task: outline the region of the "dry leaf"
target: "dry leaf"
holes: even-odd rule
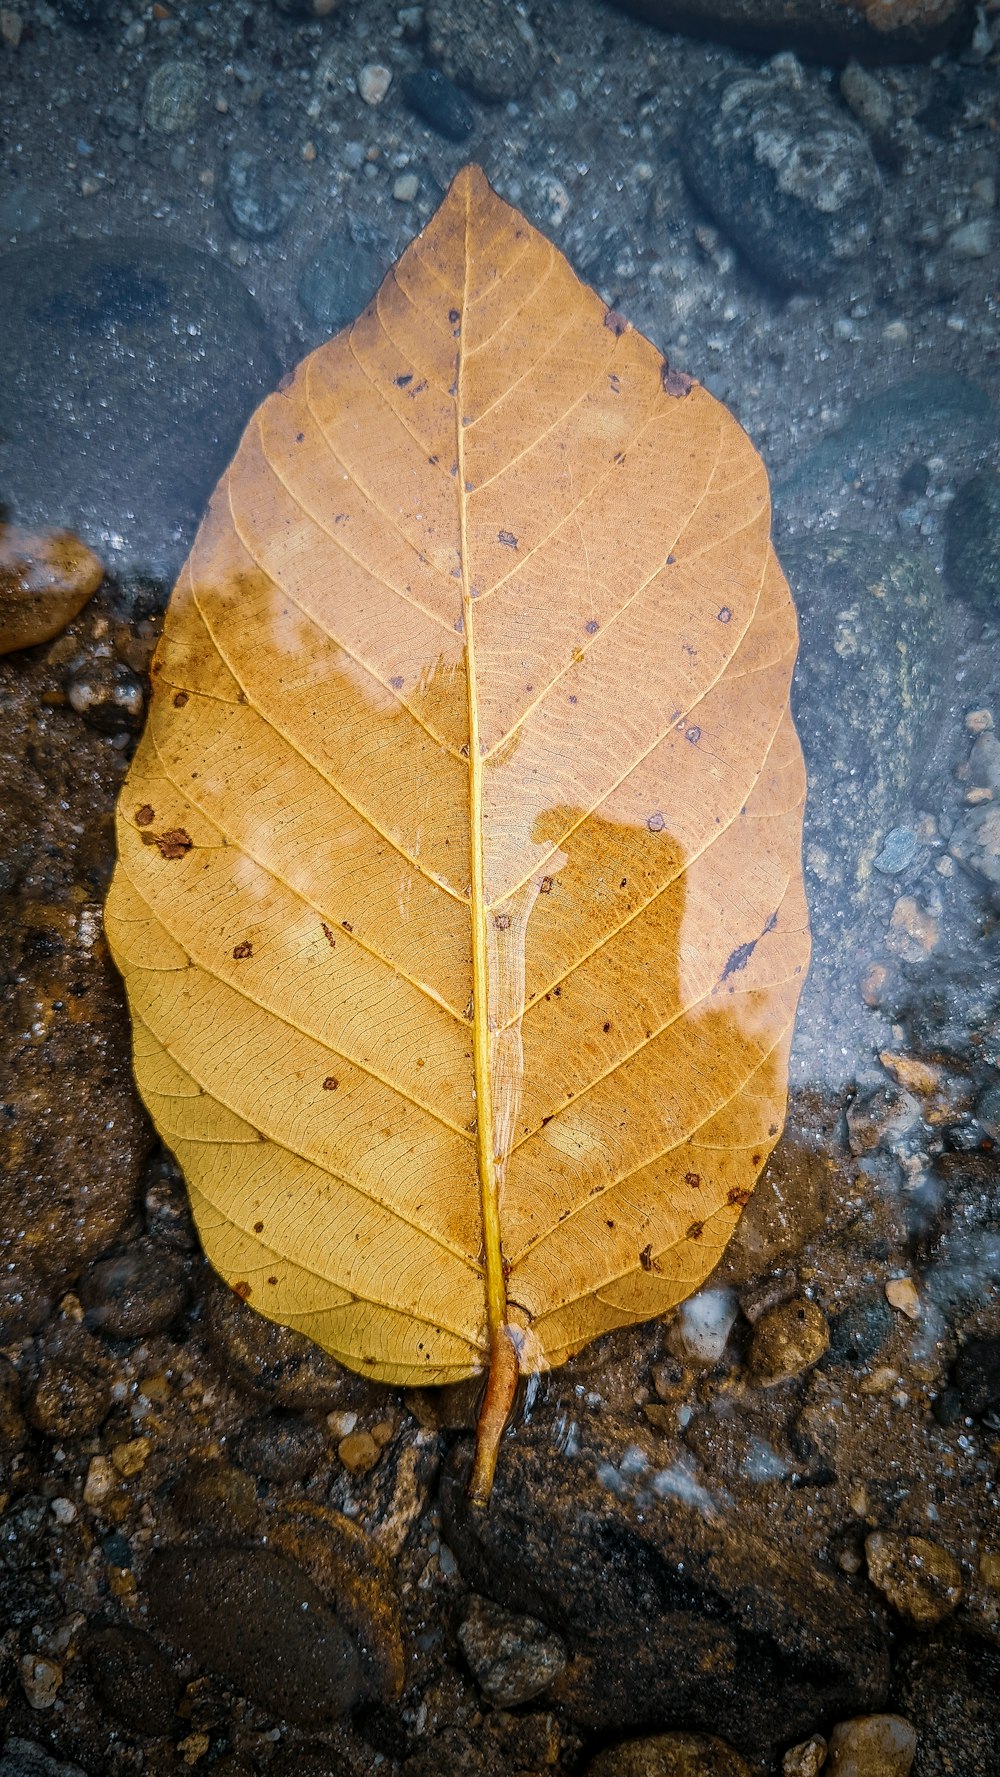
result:
[[[388,1383],[445,1383],[490,1368],[474,1487],[484,1497],[518,1374],[558,1364],[599,1333],[661,1313],[696,1287],[721,1254],[783,1123],[788,1042],[809,946],[799,864],[804,772],[787,702],[797,625],[771,545],[766,472],[736,421],[578,281],[561,255],[468,168],[353,327],[309,357],[253,417],[175,588],[155,664],[150,719],[119,802],[119,859],[106,924],[131,1000],[138,1082],[163,1137],[182,1161],[208,1257],[253,1306],[307,1333],[350,1367]]]

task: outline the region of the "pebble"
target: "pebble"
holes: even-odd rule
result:
[[[916,1753],[917,1736],[911,1724],[900,1716],[887,1714],[863,1716],[837,1723],[830,1734],[827,1764],[823,1767],[824,1777],[908,1777]]]
[[[533,30],[519,9],[508,0],[477,0],[473,8],[463,0],[429,0],[425,10],[427,51],[430,61],[438,65],[450,80],[488,102],[498,103],[523,98],[532,86],[539,67],[539,47]]]
[[[827,1743],[822,1735],[815,1734],[807,1740],[787,1750],[784,1755],[782,1763],[782,1777],[817,1777],[823,1767],[827,1751]]]
[[[189,1285],[182,1259],[150,1241],[140,1242],[119,1256],[100,1260],[87,1269],[80,1280],[79,1293],[88,1327],[114,1339],[140,1339],[165,1331],[183,1310],[188,1301]]]
[[[155,1550],[146,1573],[151,1622],[164,1639],[277,1718],[307,1729],[322,1727],[355,1705],[360,1695],[361,1673],[355,1646],[313,1583],[286,1556],[268,1547],[217,1547]]]
[[[124,1479],[131,1479],[142,1472],[153,1450],[153,1441],[145,1436],[139,1436],[118,1444],[113,1448],[111,1460],[114,1470]]]
[[[411,109],[442,136],[454,142],[464,142],[472,133],[476,124],[475,115],[458,87],[438,69],[425,67],[408,74],[403,80],[402,89],[404,100]]]
[[[991,802],[971,809],[959,819],[949,841],[949,854],[968,870],[995,888],[1000,888],[1000,806]]]
[[[945,557],[947,578],[956,591],[984,616],[995,616],[1000,604],[1000,471],[989,467],[965,482],[948,508],[945,520]]]
[[[142,679],[121,661],[98,660],[75,671],[67,681],[67,700],[71,708],[100,733],[113,733],[123,730],[136,730],[142,726],[145,710],[145,697]]]
[[[393,184],[392,193],[394,199],[401,202],[413,202],[417,196],[419,189],[419,181],[417,175],[410,173],[400,175]]]
[[[921,1317],[922,1309],[919,1293],[911,1277],[902,1277],[889,1280],[885,1286],[886,1299],[891,1306],[912,1320],[917,1320]]]
[[[314,321],[332,333],[350,323],[365,307],[381,283],[392,257],[388,242],[380,235],[361,240],[355,238],[348,229],[336,228],[327,234],[303,272],[298,285],[299,299]]]
[[[0,522],[0,655],[36,645],[59,634],[84,606],[104,578],[101,563],[87,547],[66,531],[34,532]]]
[[[0,13],[0,40],[6,48],[13,50],[18,48],[20,43],[23,29],[23,21],[20,14],[8,8],[1,8]]]
[[[892,828],[886,835],[881,850],[873,861],[874,868],[887,875],[896,875],[905,870],[912,861],[917,849],[917,837],[910,828],[901,826]]]
[[[83,1491],[84,1502],[91,1507],[101,1507],[114,1488],[114,1473],[108,1458],[103,1455],[95,1455],[90,1459]]]
[[[74,1439],[90,1433],[101,1425],[111,1408],[111,1389],[106,1379],[58,1357],[44,1361],[37,1380],[27,1402],[26,1415],[32,1425],[52,1440]]]
[[[19,1673],[24,1694],[31,1708],[39,1711],[51,1708],[54,1704],[63,1681],[63,1669],[58,1663],[40,1656],[28,1653],[21,1657],[19,1664]]]
[[[713,1735],[686,1731],[673,1732],[631,1740],[601,1752],[587,1765],[585,1777],[751,1777],[751,1767],[734,1749]]]
[[[841,72],[839,81],[840,93],[851,111],[876,142],[884,141],[891,132],[894,114],[891,96],[884,83],[858,62],[854,60],[847,63]]]
[[[565,1668],[567,1657],[563,1642],[534,1618],[510,1613],[487,1599],[473,1596],[458,1631],[460,1646],[481,1690],[489,1701],[502,1708],[512,1708],[528,1701],[549,1687]]]
[[[990,219],[986,217],[978,217],[959,227],[948,237],[948,245],[955,256],[964,259],[980,259],[989,256],[993,249],[993,228]]]
[[[225,164],[221,186],[222,202],[235,232],[248,239],[267,239],[279,233],[291,219],[301,200],[301,187],[298,178],[274,156],[243,149],[230,154]]]
[[[181,1685],[170,1662],[155,1641],[140,1629],[127,1625],[117,1625],[97,1629],[87,1637],[83,1650],[83,1657],[89,1678],[100,1706],[106,1715],[134,1734],[167,1735],[174,1729]]]
[[[769,1387],[788,1380],[819,1361],[829,1347],[830,1331],[827,1319],[819,1305],[805,1297],[798,1297],[766,1310],[755,1323],[748,1362],[752,1380],[760,1386]]]
[[[190,1466],[181,1476],[172,1493],[172,1505],[180,1521],[191,1528],[214,1530],[223,1534],[250,1534],[259,1527],[260,1511],[256,1488],[250,1475],[223,1460]]]
[[[937,947],[940,936],[939,922],[935,916],[920,905],[913,896],[901,896],[894,905],[886,938],[887,948],[905,962],[918,963],[929,957]]]
[[[380,105],[388,94],[393,78],[391,70],[384,65],[372,63],[364,66],[359,73],[357,83],[359,95],[365,103],[373,107]]]
[[[190,61],[172,60],[160,64],[151,75],[146,91],[143,109],[143,118],[148,127],[161,134],[186,134],[194,128],[199,118],[206,87],[205,72],[201,65]]]
[[[337,1447],[338,1456],[342,1464],[350,1473],[358,1475],[364,1474],[377,1463],[381,1452],[380,1446],[368,1431],[363,1430],[353,1432],[342,1438]]]
[[[791,58],[783,58],[783,67],[764,72],[729,71],[704,83],[689,106],[679,144],[683,169],[691,188],[763,277],[784,288],[825,289],[833,272],[869,250],[884,204],[881,177],[865,137]]]
[[[671,1348],[677,1356],[702,1364],[714,1365],[720,1362],[738,1312],[738,1302],[734,1291],[726,1289],[709,1289],[697,1292],[682,1304],[670,1326],[668,1337]]]
[[[846,1120],[850,1152],[858,1158],[880,1148],[893,1151],[919,1126],[921,1119],[920,1105],[916,1097],[898,1084],[886,1084],[863,1096],[859,1096],[847,1107]]]
[[[941,1622],[954,1611],[962,1596],[961,1568],[951,1554],[926,1538],[876,1530],[865,1539],[865,1550],[869,1577],[899,1613],[921,1627],[931,1627]]]
[[[318,1427],[300,1416],[273,1413],[250,1420],[239,1434],[235,1449],[236,1458],[244,1469],[262,1479],[277,1483],[296,1482],[321,1465],[327,1448],[326,1439]]]
[[[959,1351],[954,1370],[954,1380],[964,1411],[972,1417],[978,1419],[1000,1412],[1000,1339],[972,1340]]]

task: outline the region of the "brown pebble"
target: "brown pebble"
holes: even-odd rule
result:
[[[759,1386],[770,1387],[783,1382],[815,1364],[828,1348],[830,1336],[827,1318],[817,1304],[805,1297],[798,1297],[765,1311],[756,1322],[750,1352],[751,1377]]]
[[[866,1537],[865,1546],[869,1577],[897,1611],[921,1627],[937,1625],[952,1613],[962,1598],[962,1581],[960,1565],[949,1552],[924,1537],[877,1531]]]
[[[824,1777],[908,1777],[916,1753],[917,1735],[911,1724],[903,1717],[888,1714],[863,1716],[840,1722],[833,1729],[830,1736],[827,1762],[823,1768]]]
[[[377,1462],[381,1453],[380,1447],[371,1434],[365,1431],[350,1433],[339,1441],[338,1448],[338,1455],[345,1468],[353,1474],[363,1474]]]
[[[68,532],[33,533],[15,526],[0,525],[0,655],[32,646],[56,636],[73,619],[96,590],[103,577],[103,568],[95,555]]]

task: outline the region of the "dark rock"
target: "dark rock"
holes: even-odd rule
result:
[[[1000,1339],[984,1339],[970,1342],[959,1353],[954,1370],[954,1383],[959,1393],[964,1411],[974,1418],[982,1418],[989,1414],[1000,1415]]]
[[[81,1437],[97,1429],[108,1415],[111,1405],[110,1382],[98,1371],[85,1367],[69,1359],[55,1358],[43,1362],[37,1379],[27,1401],[27,1417],[32,1425],[51,1439],[59,1441]]]
[[[276,1412],[250,1420],[245,1426],[236,1443],[236,1456],[243,1468],[267,1481],[285,1483],[299,1480],[319,1465],[327,1451],[327,1441],[319,1427],[301,1417]]]
[[[763,278],[787,288],[823,289],[839,268],[868,249],[882,210],[882,179],[863,133],[810,81],[808,85],[770,74],[730,72],[710,80],[695,96],[679,140],[684,172],[693,189]]]
[[[287,167],[269,155],[258,154],[248,150],[236,150],[226,161],[221,186],[222,201],[234,230],[248,239],[265,239],[277,234],[291,218],[301,199],[301,181]]]
[[[955,39],[969,18],[969,0],[912,0],[911,4],[889,7],[881,0],[758,0],[616,0],[622,7],[672,32],[685,32],[711,37],[741,48],[769,51],[792,49],[827,63],[851,57],[874,62],[929,58]]]
[[[87,1671],[101,1708],[114,1720],[134,1734],[167,1735],[176,1725],[176,1707],[182,1686],[161,1648],[144,1631],[125,1625],[100,1628],[89,1635],[83,1650]]]
[[[946,568],[949,579],[957,592],[985,616],[996,616],[1000,606],[1000,471],[991,468],[983,471],[965,483],[948,509],[946,523]]]
[[[46,1548],[46,1535],[49,1523],[49,1507],[47,1499],[38,1494],[24,1494],[11,1504],[0,1518],[0,1561],[14,1572],[24,1572],[40,1560]]]
[[[825,1368],[837,1365],[863,1366],[871,1362],[885,1347],[892,1335],[893,1329],[892,1313],[882,1293],[859,1297],[847,1308],[830,1319],[830,1345],[824,1361]]]
[[[12,1734],[6,1741],[0,1756],[0,1777],[86,1777],[82,1767],[56,1757],[38,1744]]]
[[[34,646],[59,634],[82,608],[103,579],[103,569],[97,557],[68,532],[33,533],[0,522],[0,654]]]
[[[276,1717],[306,1728],[321,1726],[352,1707],[360,1695],[360,1672],[355,1648],[314,1585],[284,1555],[267,1548],[224,1548],[168,1549],[154,1553],[146,1575],[152,1622],[169,1642]]]
[[[462,142],[472,134],[476,123],[476,116],[458,88],[438,69],[425,67],[408,74],[402,82],[403,97],[410,108],[441,135],[454,142]]]
[[[78,1293],[86,1312],[87,1326],[109,1337],[128,1339],[144,1338],[166,1330],[183,1310],[188,1300],[188,1282],[182,1260],[150,1241],[144,1241],[117,1256],[98,1261],[86,1271],[80,1281]]]
[[[7,372],[0,382],[0,485],[13,511],[26,522],[65,523],[117,565],[144,566],[171,578],[182,560],[207,496],[231,455],[249,413],[280,372],[256,304],[234,275],[216,260],[180,245],[124,237],[32,247],[0,256],[0,307],[3,313]]]
[[[4,1077],[5,1116],[0,1121],[0,1263],[17,1273],[20,1298],[13,1294],[11,1273],[5,1271],[0,1320],[6,1338],[39,1325],[47,1310],[46,1292],[63,1284],[112,1243],[131,1210],[150,1134],[132,1083],[128,1030],[120,984],[108,957],[96,908],[21,901],[9,911],[16,930],[4,934],[15,953],[15,989],[0,1023],[0,1072]],[[39,1016],[39,1006],[45,1008],[44,1039],[26,1044],[22,1035]]]
[[[190,1467],[180,1478],[172,1493],[172,1504],[181,1522],[195,1530],[209,1530],[222,1535],[251,1534],[258,1528],[261,1516],[254,1481],[242,1470],[220,1460]]]
[[[791,700],[810,776],[803,855],[818,958],[843,957],[845,945],[856,941],[872,898],[872,865],[916,781],[934,737],[934,723],[945,689],[941,663],[944,629],[941,586],[927,558],[873,536],[850,532],[832,532],[784,543],[780,556],[798,605],[801,640]]]
[[[301,276],[298,288],[299,298],[311,317],[322,327],[333,333],[353,321],[374,295],[391,261],[391,250],[383,237],[356,238],[349,230],[337,228],[327,234]]]
[[[488,1512],[476,1511],[465,1499],[468,1453],[460,1446],[442,1478],[445,1534],[469,1583],[507,1608],[536,1617],[558,1633],[568,1649],[569,1665],[547,1694],[547,1701],[575,1725],[603,1733],[634,1733],[652,1720],[720,1734],[750,1755],[766,1758],[812,1729],[817,1718],[850,1714],[882,1705],[888,1673],[886,1628],[882,1614],[815,1562],[770,1544],[741,1524],[738,1514],[703,1511],[699,1489],[674,1491],[665,1510],[647,1510],[600,1484],[601,1450],[562,1455],[553,1445],[550,1428],[532,1425],[505,1443]]]
[[[340,1513],[312,1502],[300,1501],[285,1507],[269,1521],[269,1539],[296,1563],[317,1588],[352,1637],[359,1651],[364,1695],[383,1703],[395,1702],[404,1687],[405,1667],[402,1621],[393,1568],[383,1551],[362,1529]]]
[[[676,1732],[629,1741],[601,1753],[587,1766],[586,1777],[751,1777],[750,1766],[730,1747],[713,1735]]]
[[[918,1748],[910,1777],[992,1777],[1000,1767],[1000,1650],[981,1642],[957,1640],[915,1641],[903,1653],[894,1680],[893,1702],[917,1730]]]
[[[507,0],[479,0],[471,10],[464,0],[428,0],[425,10],[427,52],[431,61],[440,66],[447,78],[491,103],[523,98],[534,81],[539,61],[539,49],[533,30],[520,11]]]
[[[547,1631],[544,1624],[531,1617],[515,1615],[486,1599],[472,1597],[458,1632],[459,1643],[480,1688],[489,1701],[504,1708],[511,1708],[528,1701],[548,1688],[566,1667],[566,1651],[560,1639]]]
[[[339,1404],[346,1373],[322,1349],[301,1334],[270,1321],[247,1305],[214,1274],[207,1289],[203,1328],[210,1351],[228,1379],[240,1387],[279,1406],[300,1410],[330,1410]]]

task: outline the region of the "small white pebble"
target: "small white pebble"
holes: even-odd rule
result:
[[[101,1505],[107,1498],[114,1484],[114,1475],[110,1462],[105,1456],[97,1455],[92,1458],[89,1465],[83,1492],[84,1502],[91,1506]]]
[[[994,726],[994,719],[992,713],[988,708],[983,707],[968,711],[965,716],[964,721],[965,728],[970,732],[976,734],[992,730]]]
[[[909,332],[906,322],[900,319],[887,323],[882,330],[882,338],[889,343],[905,343],[909,337]]]
[[[357,82],[359,95],[369,106],[376,106],[382,103],[388,92],[392,82],[392,73],[390,69],[381,64],[369,64],[361,69]]]
[[[52,1500],[50,1509],[57,1522],[62,1525],[68,1525],[76,1519],[77,1509],[73,1501],[65,1497],[57,1497]]]
[[[358,1412],[346,1410],[332,1411],[327,1415],[326,1422],[328,1429],[335,1438],[340,1439],[351,1434],[357,1426],[358,1420]]]
[[[414,201],[418,193],[419,187],[419,182],[416,174],[408,173],[400,176],[395,180],[392,191],[393,198],[400,202],[408,203]]]

